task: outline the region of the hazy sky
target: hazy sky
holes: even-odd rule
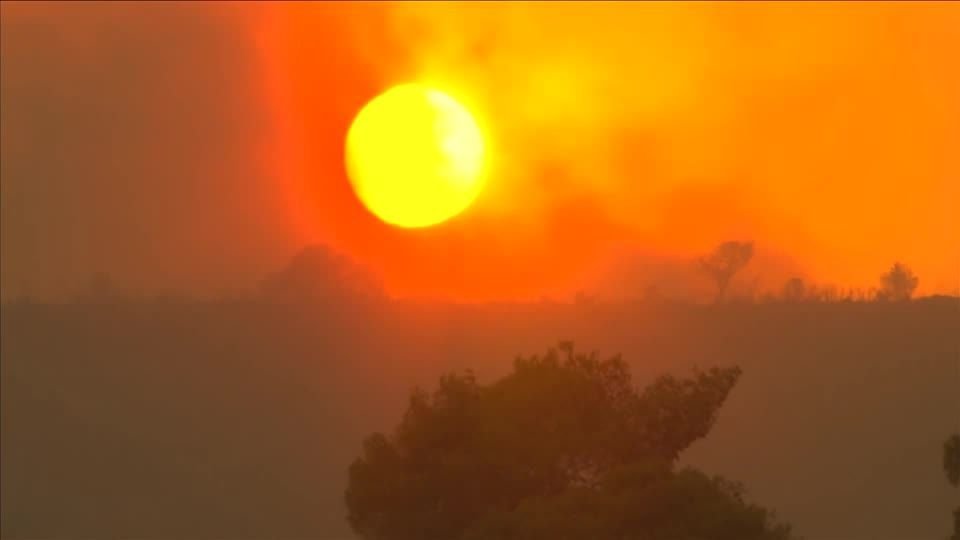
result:
[[[634,259],[682,261],[728,238],[754,239],[762,252],[752,275],[772,285],[792,273],[843,286],[872,287],[880,273],[899,258],[917,270],[922,292],[955,292],[960,277],[960,73],[960,5],[948,3],[698,4],[324,4],[191,3],[2,4],[2,184],[2,294],[68,294],[95,272],[108,271],[120,286],[141,290],[181,289],[206,292],[247,287],[310,241],[327,243],[371,269],[395,295],[434,295],[468,299],[536,297],[592,287]],[[392,84],[419,79],[441,86],[468,104],[492,135],[495,174],[480,200],[462,217],[428,231],[404,231],[386,227],[359,206],[343,174],[343,134],[362,103]]]

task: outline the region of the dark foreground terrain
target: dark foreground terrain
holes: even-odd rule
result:
[[[704,306],[651,303],[595,304],[433,305],[380,301],[318,300],[294,303],[260,297],[219,301],[102,299],[66,304],[9,303],[2,307],[2,536],[6,539],[79,538],[350,538],[342,500],[347,468],[366,434],[395,425],[413,385],[432,386],[442,372],[472,367],[482,380],[506,373],[517,353],[536,353],[564,338],[605,354],[623,353],[640,384],[663,372],[684,373],[694,366],[740,365],[745,372],[711,434],[685,454],[684,461],[743,482],[752,498],[773,509],[809,540],[910,540],[946,538],[959,494],[946,483],[940,464],[942,441],[960,427],[960,304],[956,298],[929,298],[906,303],[780,303]]]

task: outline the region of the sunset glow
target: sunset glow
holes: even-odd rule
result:
[[[174,59],[150,72],[116,70],[116,88],[135,83],[144,95],[116,98],[103,92],[99,59],[114,42],[97,32],[165,12],[128,5],[111,12],[120,23],[66,4],[6,3],[4,17],[27,28],[34,19],[60,38],[29,37],[57,64],[44,70],[7,48],[6,65],[25,73],[23,89],[42,86],[81,119],[119,110],[110,159],[78,144],[61,160],[30,158],[29,141],[59,141],[53,134],[13,136],[5,130],[5,185],[27,198],[5,197],[5,204],[22,209],[47,196],[40,184],[15,180],[19,172],[48,176],[80,170],[101,182],[133,178],[161,186],[164,197],[110,195],[65,179],[57,211],[37,216],[24,209],[6,212],[6,287],[53,294],[103,268],[97,254],[107,249],[101,230],[128,247],[111,266],[135,287],[197,290],[213,283],[243,288],[308,244],[324,244],[370,270],[394,297],[438,297],[467,301],[571,298],[579,289],[618,298],[637,296],[653,281],[696,299],[709,298],[709,282],[674,272],[727,239],[750,239],[758,250],[745,278],[758,293],[775,292],[793,275],[819,285],[869,290],[893,261],[904,261],[921,277],[918,294],[960,292],[960,157],[960,74],[956,68],[960,3],[806,3],[617,3],[433,2],[301,3],[197,7],[236,34],[220,51],[235,50],[224,69],[206,67],[222,61]],[[455,217],[427,227],[397,226],[360,197],[345,154],[345,139],[360,110],[386,90],[412,81],[443,92],[467,109],[484,137],[482,186]],[[48,224],[70,249],[39,249],[27,233],[35,223]],[[11,107],[3,129],[42,125],[29,113]],[[73,219],[89,201],[98,222],[79,226]],[[85,99],[72,98],[61,78],[89,88]],[[139,239],[145,230],[163,230],[145,249]],[[86,145],[94,139],[77,130],[67,134]],[[415,143],[405,127],[395,127],[404,143]],[[130,213],[139,225],[119,227]],[[158,222],[175,212],[176,224]]]
[[[960,1],[625,1],[63,2],[0,0],[0,539],[81,538],[193,538],[369,540],[635,539],[852,540],[960,538]]]
[[[791,275],[842,288],[875,288],[879,273],[896,259],[906,260],[923,276],[920,291],[949,293],[957,289],[960,245],[956,220],[960,169],[956,153],[959,81],[956,70],[942,69],[958,51],[953,29],[960,17],[956,8],[881,4],[813,4],[801,10],[788,3],[712,4],[397,4],[350,5],[288,4],[264,18],[264,60],[278,132],[277,175],[287,187],[292,232],[300,242],[325,242],[369,267],[397,296],[438,296],[465,300],[537,298],[602,287],[618,291],[634,285],[609,281],[610,272],[637,275],[628,262],[637,256],[669,261],[689,260],[728,238],[752,238],[759,249],[751,271],[760,290],[776,290]],[[406,234],[383,224],[353,199],[339,153],[331,153],[368,97],[408,80],[435,81],[469,106],[496,142],[496,162],[468,213],[425,234]],[[327,53],[330,40],[352,45]],[[910,35],[911,49],[899,45]]]

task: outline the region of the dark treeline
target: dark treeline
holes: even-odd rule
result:
[[[383,300],[372,285],[339,269],[317,277],[302,260],[267,280],[258,295],[225,300],[125,299],[103,290],[70,304],[14,302],[2,306],[2,521],[3,538],[350,538],[344,502],[347,469],[368,434],[395,426],[413,386],[431,386],[442,373],[472,368],[482,382],[508,373],[517,355],[537,352],[560,339],[574,340],[580,348],[622,353],[641,386],[663,373],[687,374],[694,367],[739,365],[744,372],[708,438],[694,444],[682,459],[701,469],[743,482],[749,498],[773,509],[805,538],[828,540],[943,538],[949,535],[958,492],[942,479],[943,439],[960,425],[959,300],[953,297],[920,298],[907,302],[782,302],[697,305],[661,301],[463,305]]]

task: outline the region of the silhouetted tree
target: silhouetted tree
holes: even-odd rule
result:
[[[887,300],[901,301],[910,299],[918,284],[919,280],[908,267],[896,261],[889,271],[881,276],[881,288],[878,294],[878,299]]]
[[[315,245],[306,247],[297,254],[284,269],[268,276],[260,284],[261,292],[269,297],[289,301],[329,301],[336,298],[348,297],[352,299],[380,297],[383,293],[380,284],[361,267],[345,257],[323,246]]]
[[[960,487],[960,434],[953,434],[944,444],[943,466],[948,482],[955,487]],[[951,540],[960,540],[960,506],[954,512],[954,531]]]
[[[699,262],[702,269],[716,283],[718,291],[716,301],[720,302],[724,299],[730,283],[735,274],[748,264],[753,255],[753,242],[728,241],[721,244],[709,255],[701,258]]]
[[[948,480],[952,485],[956,487],[960,486],[960,434],[956,434],[947,439],[944,445],[943,467]]]
[[[392,540],[447,540],[647,538],[651,540],[694,538],[777,540],[790,538],[790,528],[776,523],[768,511],[745,502],[739,485],[692,470],[675,470],[677,456],[694,441],[705,436],[716,420],[717,412],[741,374],[739,368],[714,368],[685,379],[663,376],[640,392],[633,386],[628,368],[619,356],[602,361],[595,355],[578,354],[568,342],[542,356],[517,359],[512,374],[484,387],[470,373],[444,376],[433,394],[415,390],[400,425],[391,437],[376,433],[365,441],[362,455],[350,466],[346,500],[350,525],[362,538]]]
[[[785,283],[783,288],[782,297],[785,301],[792,302],[798,302],[804,300],[806,297],[806,289],[805,282],[800,277],[795,277],[790,279]]]

